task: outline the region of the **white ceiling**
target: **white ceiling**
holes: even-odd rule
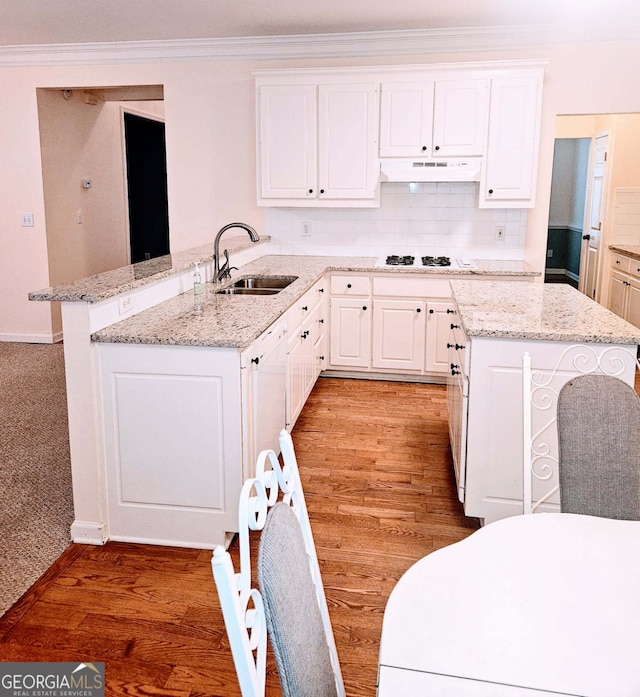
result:
[[[435,30],[522,25],[578,26],[591,28],[596,36],[601,32],[604,38],[639,38],[640,0],[0,0],[0,46],[162,40],[204,39],[398,30]]]

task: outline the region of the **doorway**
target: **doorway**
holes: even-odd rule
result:
[[[166,162],[165,129],[164,122],[140,116],[124,110],[124,122],[130,253],[130,263],[134,263],[169,254],[169,235]]]
[[[580,280],[580,263],[582,239],[584,235],[584,218],[588,180],[590,138],[557,138],[555,142],[553,163],[551,193],[548,228],[547,255],[545,273],[545,282],[567,283],[577,288]]]

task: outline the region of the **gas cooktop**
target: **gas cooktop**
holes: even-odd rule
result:
[[[388,255],[377,260],[376,267],[412,268],[423,267],[445,267],[458,269],[459,268],[476,268],[475,263],[469,259],[452,259],[446,256],[431,256],[427,255],[417,258],[411,255]]]

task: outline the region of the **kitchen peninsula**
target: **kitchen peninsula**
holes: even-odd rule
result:
[[[110,539],[211,548],[236,528],[236,497],[261,447],[277,447],[271,435],[284,425],[291,428],[319,372],[330,366],[328,305],[335,286],[341,308],[346,295],[366,321],[377,303],[376,288],[408,287],[419,305],[410,311],[425,327],[438,313],[429,314],[423,292],[450,303],[450,278],[533,280],[538,274],[521,261],[477,261],[474,268],[397,269],[376,267],[373,257],[319,257],[264,255],[265,246],[246,244],[233,251],[232,264],[239,267],[228,284],[245,277],[286,276],[294,279],[286,288],[270,296],[226,295],[206,281],[196,308],[192,289],[194,261],[201,261],[204,281],[211,278],[211,247],[184,253],[183,259],[153,260],[159,274],[148,274],[138,265],[31,295],[34,300],[62,302],[75,513],[72,535],[73,541],[100,544]],[[411,372],[410,378],[430,381],[441,374],[422,364]],[[371,363],[363,372],[376,370]]]
[[[522,369],[523,353],[528,352],[536,381],[549,383],[543,397],[548,400],[546,409],[532,409],[532,432],[536,440],[536,452],[547,454],[538,460],[540,478],[533,477],[533,500],[544,500],[539,510],[558,511],[557,476],[557,442],[555,415],[557,392],[570,377],[587,372],[607,372],[634,386],[637,347],[640,342],[640,330],[568,285],[454,281],[451,285],[457,315],[451,323],[450,355],[451,377],[448,387],[449,424],[459,497],[467,515],[480,518],[486,523],[523,512],[523,392]]]

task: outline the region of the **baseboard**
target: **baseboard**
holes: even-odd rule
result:
[[[74,543],[97,545],[102,546],[109,540],[105,532],[104,525],[97,523],[82,521],[74,521],[71,527],[71,538]]]
[[[565,276],[577,282],[579,279],[578,275],[566,269],[560,268],[545,268],[545,275],[552,276]]]
[[[61,342],[63,337],[62,331],[51,334],[0,334],[0,342],[32,343],[51,344]]]

